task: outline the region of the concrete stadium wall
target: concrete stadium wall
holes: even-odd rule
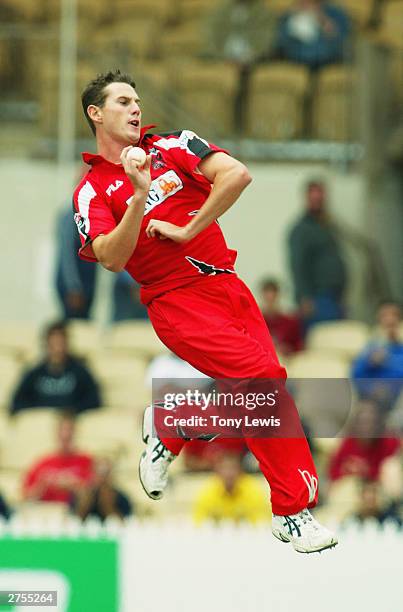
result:
[[[42,322],[58,314],[53,287],[55,243],[54,237],[55,215],[62,205],[69,206],[76,168],[69,167],[58,173],[56,165],[50,162],[21,160],[12,161],[2,160],[0,174],[3,196],[3,205],[1,229],[2,260],[1,273],[1,320],[25,320]],[[238,202],[221,220],[229,245],[239,251],[237,267],[240,275],[255,289],[260,278],[266,275],[274,275],[285,281],[286,301],[293,302],[287,263],[285,237],[289,227],[302,210],[302,186],[310,176],[323,176],[328,180],[332,210],[337,216],[354,227],[363,230],[365,213],[364,187],[362,177],[357,173],[346,174],[318,164],[249,164],[254,180]],[[105,322],[108,316],[111,273],[101,271],[96,312],[96,318]]]

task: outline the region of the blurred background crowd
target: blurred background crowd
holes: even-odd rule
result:
[[[139,298],[139,288],[126,272],[114,276],[77,258],[79,241],[71,212],[71,187],[84,170],[77,159],[80,151],[94,146],[80,110],[79,91],[95,73],[117,67],[133,73],[143,102],[143,123],[156,123],[162,131],[186,127],[226,147],[249,164],[255,183],[222,223],[230,243],[239,248],[239,271],[253,288],[290,380],[321,477],[321,501],[318,511],[325,519],[340,523],[348,519],[403,522],[403,322],[403,180],[403,1],[397,0],[117,0],[56,1],[0,0],[1,153],[5,216],[3,240],[2,301],[5,309],[0,316],[0,514],[97,516],[101,521],[110,516],[192,517],[195,523],[228,520],[255,523],[270,520],[269,491],[242,439],[191,443],[173,467],[172,483],[163,504],[148,504],[137,478],[142,409],[151,401],[152,380],[201,377],[199,373],[166,351],[155,336]]]

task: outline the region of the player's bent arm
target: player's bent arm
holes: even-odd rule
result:
[[[241,194],[244,189],[251,183],[252,178],[246,166],[237,160],[222,152],[216,152],[211,154],[199,163],[198,167],[200,171],[209,181],[213,186],[211,193],[197,214],[192,219],[186,228],[190,239],[193,238],[228,210],[235,202]]]
[[[148,196],[146,192],[133,195],[131,202],[119,224],[107,235],[101,235],[95,238],[92,243],[93,251],[96,257],[103,267],[110,271],[119,272],[123,270],[132,254],[136,246],[144,214],[145,204]]]

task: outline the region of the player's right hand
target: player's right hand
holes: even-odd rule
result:
[[[147,155],[145,164],[141,167],[138,167],[135,162],[127,159],[127,155],[132,146],[128,146],[123,149],[120,158],[122,165],[134,188],[136,193],[143,192],[141,193],[148,194],[150,188],[151,182],[150,168],[151,164],[151,155]]]

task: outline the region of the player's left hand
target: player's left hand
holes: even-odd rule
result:
[[[188,230],[186,226],[182,227],[173,224],[162,220],[151,219],[147,227],[146,231],[147,237],[152,238],[157,237],[162,240],[166,239],[170,239],[176,242],[180,243],[184,243],[191,239]]]

